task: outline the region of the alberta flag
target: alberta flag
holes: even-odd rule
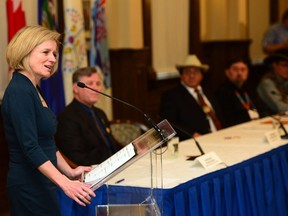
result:
[[[106,0],[95,0],[93,6],[92,12],[92,16],[93,24],[91,32],[90,59],[90,66],[93,67],[97,65],[100,67],[103,73],[105,86],[108,88],[111,86],[110,65],[109,53],[108,42],[108,35],[106,26],[106,22],[105,7]]]
[[[88,67],[88,62],[86,46],[86,42],[84,25],[82,1],[78,0],[64,0],[63,3],[64,9],[65,31],[64,45],[63,49],[62,62],[62,66],[64,78],[64,84],[66,103],[71,102],[73,98],[72,83],[72,76],[73,72],[82,67]]]
[[[41,85],[40,86],[46,100],[53,112],[57,115],[65,108],[65,102],[63,82],[61,66],[61,55],[60,56],[59,54],[59,59],[58,70],[54,75],[47,80],[45,80],[41,81]],[[56,30],[57,32],[56,18],[55,20],[56,14],[56,4],[55,0],[38,0],[38,22],[39,24],[52,30]],[[59,53],[61,54],[61,50],[59,50]]]

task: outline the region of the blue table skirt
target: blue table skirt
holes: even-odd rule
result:
[[[288,145],[284,145],[268,152],[227,168],[211,173],[189,181],[171,189],[154,189],[153,194],[163,215],[168,216],[182,216],[186,215],[201,216],[248,216],[252,215],[263,216],[267,215],[288,216]],[[96,196],[90,205],[86,207],[80,206],[69,198],[59,189],[59,199],[63,216],[95,216],[95,207],[98,205],[107,205],[107,191],[109,191],[109,203],[128,204],[138,204],[142,202],[144,197],[149,196],[151,190],[146,188],[123,186],[109,186],[104,185],[96,191]]]

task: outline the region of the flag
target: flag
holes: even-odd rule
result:
[[[104,77],[104,83],[107,88],[111,87],[110,65],[109,53],[108,42],[108,35],[107,31],[106,22],[105,8],[106,0],[95,0],[93,6],[92,12],[92,16],[93,24],[91,32],[90,51],[90,61],[89,63],[91,67],[98,65],[101,69]]]
[[[44,96],[52,111],[57,115],[65,108],[65,101],[63,81],[61,66],[61,55],[59,55],[59,60],[58,69],[54,75],[48,79],[46,80],[41,81],[40,87]],[[52,30],[56,30],[57,32],[56,17],[56,5],[55,0],[38,0],[38,22],[39,24]],[[58,52],[61,53],[61,51]]]
[[[52,30],[58,30],[57,26],[56,25],[56,5],[55,0],[38,0],[38,24],[48,28]]]
[[[65,32],[64,45],[63,49],[62,62],[62,67],[64,78],[64,83],[66,103],[68,103],[73,99],[72,84],[72,73],[79,68],[88,66],[88,62],[86,46],[85,32],[84,25],[83,12],[82,1],[78,1],[64,0],[63,4],[64,8]]]
[[[23,27],[26,26],[25,13],[22,9],[22,0],[6,0],[6,4],[8,27],[8,42],[10,42],[10,41],[16,33],[19,30]]]

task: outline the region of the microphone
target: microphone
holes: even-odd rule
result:
[[[81,82],[77,82],[77,86],[81,88],[86,88],[98,93],[105,96],[117,101],[130,107],[131,107],[139,112],[143,115],[145,119],[148,123],[148,124],[152,126],[156,132],[160,135],[163,140],[165,139],[163,132],[153,120],[145,113],[142,110],[135,106],[129,103],[114,97],[97,90],[90,87]]]
[[[204,155],[205,154],[201,146],[198,141],[197,141],[195,137],[191,136],[192,135],[178,125],[174,124],[174,123],[169,121],[169,120],[168,118],[169,123],[173,126],[172,127],[180,131],[186,135],[192,138],[197,147],[201,154],[199,155],[194,156],[190,156],[187,160],[193,160],[200,156]],[[160,116],[159,115],[160,119],[164,119]]]
[[[281,121],[281,120],[272,115],[271,116],[272,118],[276,120],[279,124],[279,128],[282,129],[283,133],[284,131],[284,135],[281,135],[281,138],[284,139],[288,139],[288,134],[286,129],[285,128],[285,127]]]
[[[193,160],[200,156],[204,155],[205,154],[199,143],[195,138],[195,137],[192,136],[192,138],[194,141],[197,147],[201,154],[199,155],[194,156],[190,156],[187,160]]]

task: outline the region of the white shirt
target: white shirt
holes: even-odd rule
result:
[[[197,89],[202,96],[206,104],[214,111],[214,109],[211,104],[210,102],[203,92],[202,87],[199,85],[197,88]],[[196,94],[195,89],[190,87],[186,85],[182,82],[182,84],[194,98],[197,102],[198,101],[197,92]],[[216,127],[212,119],[209,115],[206,115],[207,120],[208,119],[211,131],[213,132],[217,131]]]

